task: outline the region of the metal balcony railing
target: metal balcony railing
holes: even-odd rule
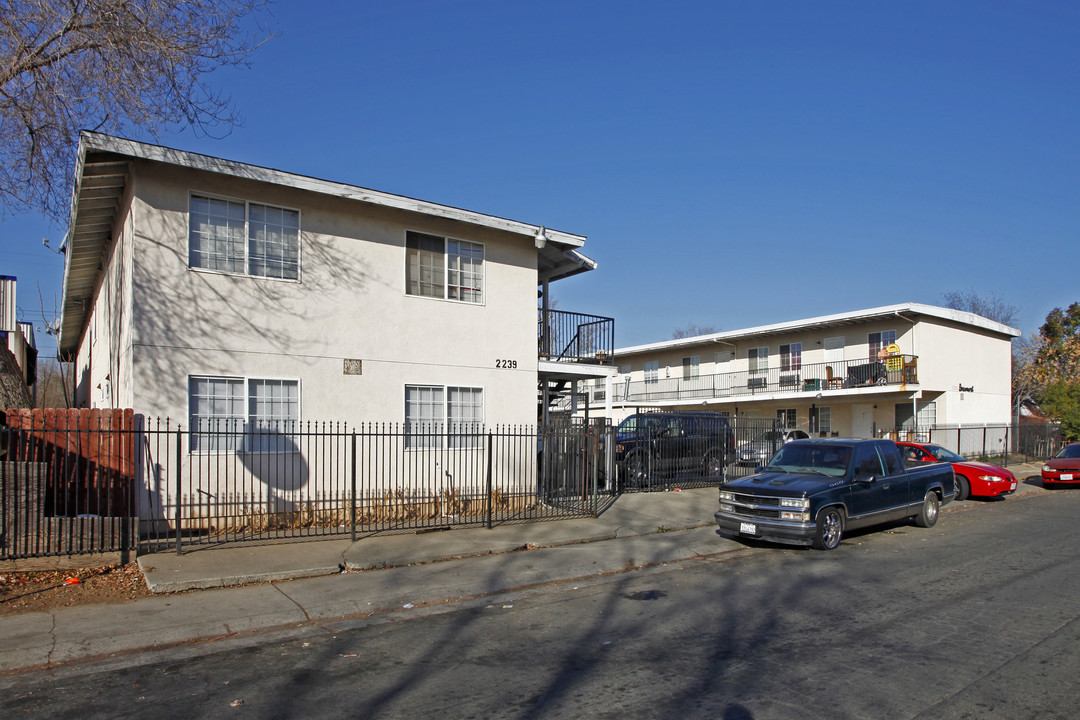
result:
[[[543,360],[608,364],[612,364],[614,360],[614,319],[605,317],[561,311],[538,309],[538,356]]]
[[[862,359],[776,368],[705,375],[689,378],[673,378],[617,383],[613,389],[613,402],[645,402],[695,400],[752,395],[766,393],[817,392],[878,386],[914,385],[918,383],[917,356],[905,355],[894,355],[881,360]]]

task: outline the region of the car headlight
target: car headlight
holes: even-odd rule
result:
[[[719,491],[719,499],[722,503],[723,501],[730,502],[734,501],[734,494],[728,491]]]
[[[988,482],[1005,482],[1005,478],[994,475],[980,475],[977,479]]]
[[[802,508],[804,509],[809,507],[809,501],[805,498],[780,498],[780,507],[797,508]]]
[[[804,522],[809,522],[809,512],[780,511],[780,520],[790,520]]]
[[[1052,468],[1048,465],[1044,465],[1042,468],[1043,473],[1044,472],[1052,472]]]

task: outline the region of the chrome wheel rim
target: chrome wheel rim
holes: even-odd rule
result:
[[[839,514],[834,511],[826,512],[823,522],[823,530],[822,535],[824,544],[828,547],[833,547],[838,544],[841,530],[840,519]]]

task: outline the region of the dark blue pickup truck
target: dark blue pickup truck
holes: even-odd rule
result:
[[[720,529],[743,536],[790,544],[809,545],[825,550],[836,548],[844,531],[884,522],[912,517],[920,527],[930,527],[935,524],[940,506],[952,500],[955,495],[953,470],[946,462],[906,468],[895,443],[888,440],[868,440],[829,438],[792,441],[783,446],[763,469],[754,475],[726,482],[719,489],[719,510],[714,514]]]

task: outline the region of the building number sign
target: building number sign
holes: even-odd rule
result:
[[[496,359],[495,367],[499,369],[517,369],[517,360],[501,359]]]

